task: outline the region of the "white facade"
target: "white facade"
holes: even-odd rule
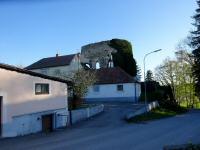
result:
[[[2,97],[1,112],[1,120],[2,126],[1,137],[11,137],[33,133],[42,131],[42,119],[41,119],[43,115],[51,114],[53,117],[53,129],[60,127],[66,126],[69,120],[68,110],[67,93],[67,84],[60,82],[42,78],[40,77],[32,76],[28,74],[21,73],[0,68],[0,97]],[[49,94],[45,94],[37,95],[35,92],[35,83],[49,84]]]
[[[32,69],[31,71],[47,75],[52,76],[56,76],[60,74],[60,73],[64,73],[67,76],[71,77],[75,71],[76,72],[79,69],[83,68],[82,67],[79,61],[80,61],[77,55],[76,54],[69,65],[62,66],[52,67],[37,69]]]
[[[86,100],[89,101],[109,101],[132,102],[137,102],[140,96],[141,92],[141,85],[138,83],[120,83],[118,84],[103,84],[95,85],[89,88],[88,92],[85,97]],[[118,86],[121,86],[121,89],[118,89]]]

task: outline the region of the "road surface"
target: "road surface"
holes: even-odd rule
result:
[[[0,140],[0,150],[68,150],[161,150],[164,145],[179,144],[187,143],[189,142],[200,143],[200,111],[195,110],[185,114],[170,118],[153,121],[137,124],[129,124],[124,121],[123,118],[126,113],[130,111],[136,110],[142,106],[135,105],[116,103],[107,103],[105,107],[105,111],[101,114],[95,117],[83,122],[77,124],[72,127],[48,134],[44,134],[40,133],[38,134],[21,137],[14,138],[10,139],[4,139]]]

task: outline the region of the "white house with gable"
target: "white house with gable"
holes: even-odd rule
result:
[[[3,64],[0,64],[0,137],[12,137],[34,133],[42,131],[47,132],[54,130],[54,129],[66,126],[69,122],[68,104],[67,97],[67,85],[71,82],[57,78],[44,75],[26,70]]]
[[[114,67],[112,68],[101,68],[97,70],[96,71],[97,81],[94,85],[90,87],[86,96],[85,95],[85,99],[89,102],[96,101],[104,101],[108,102],[110,101],[129,102],[138,102],[141,92],[141,84],[138,82],[134,80],[135,79],[119,67]]]

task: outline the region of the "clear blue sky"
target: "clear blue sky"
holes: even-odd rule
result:
[[[154,67],[161,63],[164,58],[168,56],[172,56],[176,45],[179,41],[187,36],[188,32],[193,28],[191,24],[192,22],[191,16],[193,15],[196,7],[196,0],[0,0],[0,62],[15,65],[20,64],[26,66],[44,57],[54,56],[58,50],[61,55],[79,52],[78,51],[82,46],[86,44],[114,38],[121,38],[129,40],[133,45],[133,54],[140,67],[143,68],[142,63],[144,54],[155,49],[161,48],[164,50],[157,54],[150,56],[147,61],[147,69],[154,69]]]

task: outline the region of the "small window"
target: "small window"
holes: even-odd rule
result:
[[[100,90],[99,85],[94,85],[93,88],[94,93],[95,92],[99,92],[99,88]]]
[[[49,94],[49,84],[37,83],[35,85],[35,94],[38,95],[45,94]]]
[[[123,85],[117,85],[117,91],[123,91]]]

